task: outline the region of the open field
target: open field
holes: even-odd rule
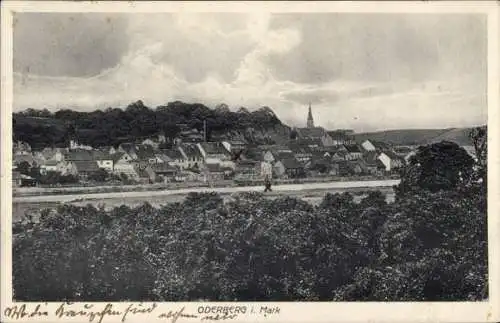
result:
[[[107,208],[112,208],[122,205],[137,206],[147,202],[154,206],[158,206],[163,204],[182,201],[189,192],[208,192],[213,191],[217,192],[223,196],[225,200],[229,199],[232,193],[248,191],[263,191],[263,187],[259,186],[247,186],[249,187],[203,188],[195,188],[165,191],[156,191],[146,192],[142,191],[134,192],[118,192],[108,193],[36,196],[13,197],[13,221],[18,220],[26,211],[35,212],[41,209],[55,207],[59,204],[64,203],[69,203],[77,205],[84,205],[88,204],[99,205],[103,205]],[[312,204],[318,204],[326,193],[334,193],[351,192],[356,195],[356,200],[360,200],[363,196],[355,193],[370,190],[380,190],[385,194],[388,202],[392,202],[394,198],[392,186],[398,184],[399,180],[390,180],[386,181],[370,181],[348,182],[317,183],[285,185],[281,185],[273,186],[273,191],[266,193],[266,197],[273,199],[282,196],[290,196],[300,198],[305,200]]]

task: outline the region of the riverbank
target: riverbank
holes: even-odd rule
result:
[[[197,188],[205,188],[209,189],[233,187],[243,187],[264,186],[263,180],[244,181],[222,180],[214,182],[193,182],[171,183],[142,184],[126,185],[69,186],[61,187],[14,187],[12,193],[13,197],[58,195],[75,194],[110,193],[117,192],[145,192],[156,191],[175,190]],[[306,184],[327,183],[340,182],[338,183],[361,182],[393,180],[397,180],[397,177],[381,177],[366,176],[362,177],[327,177],[294,179],[277,179],[273,180],[273,186],[296,184]]]
[[[140,198],[159,197],[172,195],[185,194],[192,192],[207,192],[230,193],[250,191],[263,191],[263,185],[257,186],[244,186],[222,187],[196,187],[173,190],[138,191],[116,192],[108,192],[79,194],[20,196],[13,196],[13,202],[21,203],[48,202],[69,202],[77,200],[96,199],[104,200],[115,198],[125,199],[130,198]],[[390,187],[399,184],[399,180],[378,180],[374,181],[342,181],[319,183],[289,184],[273,185],[273,191],[277,192],[296,191],[303,191],[319,189],[351,189]]]

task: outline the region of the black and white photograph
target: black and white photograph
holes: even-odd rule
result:
[[[19,302],[486,302],[492,299],[489,279],[488,202],[489,183],[497,187],[488,177],[488,149],[498,140],[489,135],[488,82],[488,15],[480,12],[350,12],[226,11],[221,11],[135,12],[56,12],[44,11],[14,12],[12,19],[12,72],[11,133],[8,165],[11,189],[12,301]]]

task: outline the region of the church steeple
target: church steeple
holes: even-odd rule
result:
[[[310,128],[314,128],[314,123],[312,114],[311,105],[309,102],[309,108],[307,122],[307,127]]]

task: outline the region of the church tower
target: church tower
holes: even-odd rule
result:
[[[309,109],[307,121],[307,128],[314,128],[314,122],[313,120],[311,108],[311,104],[309,102]]]

